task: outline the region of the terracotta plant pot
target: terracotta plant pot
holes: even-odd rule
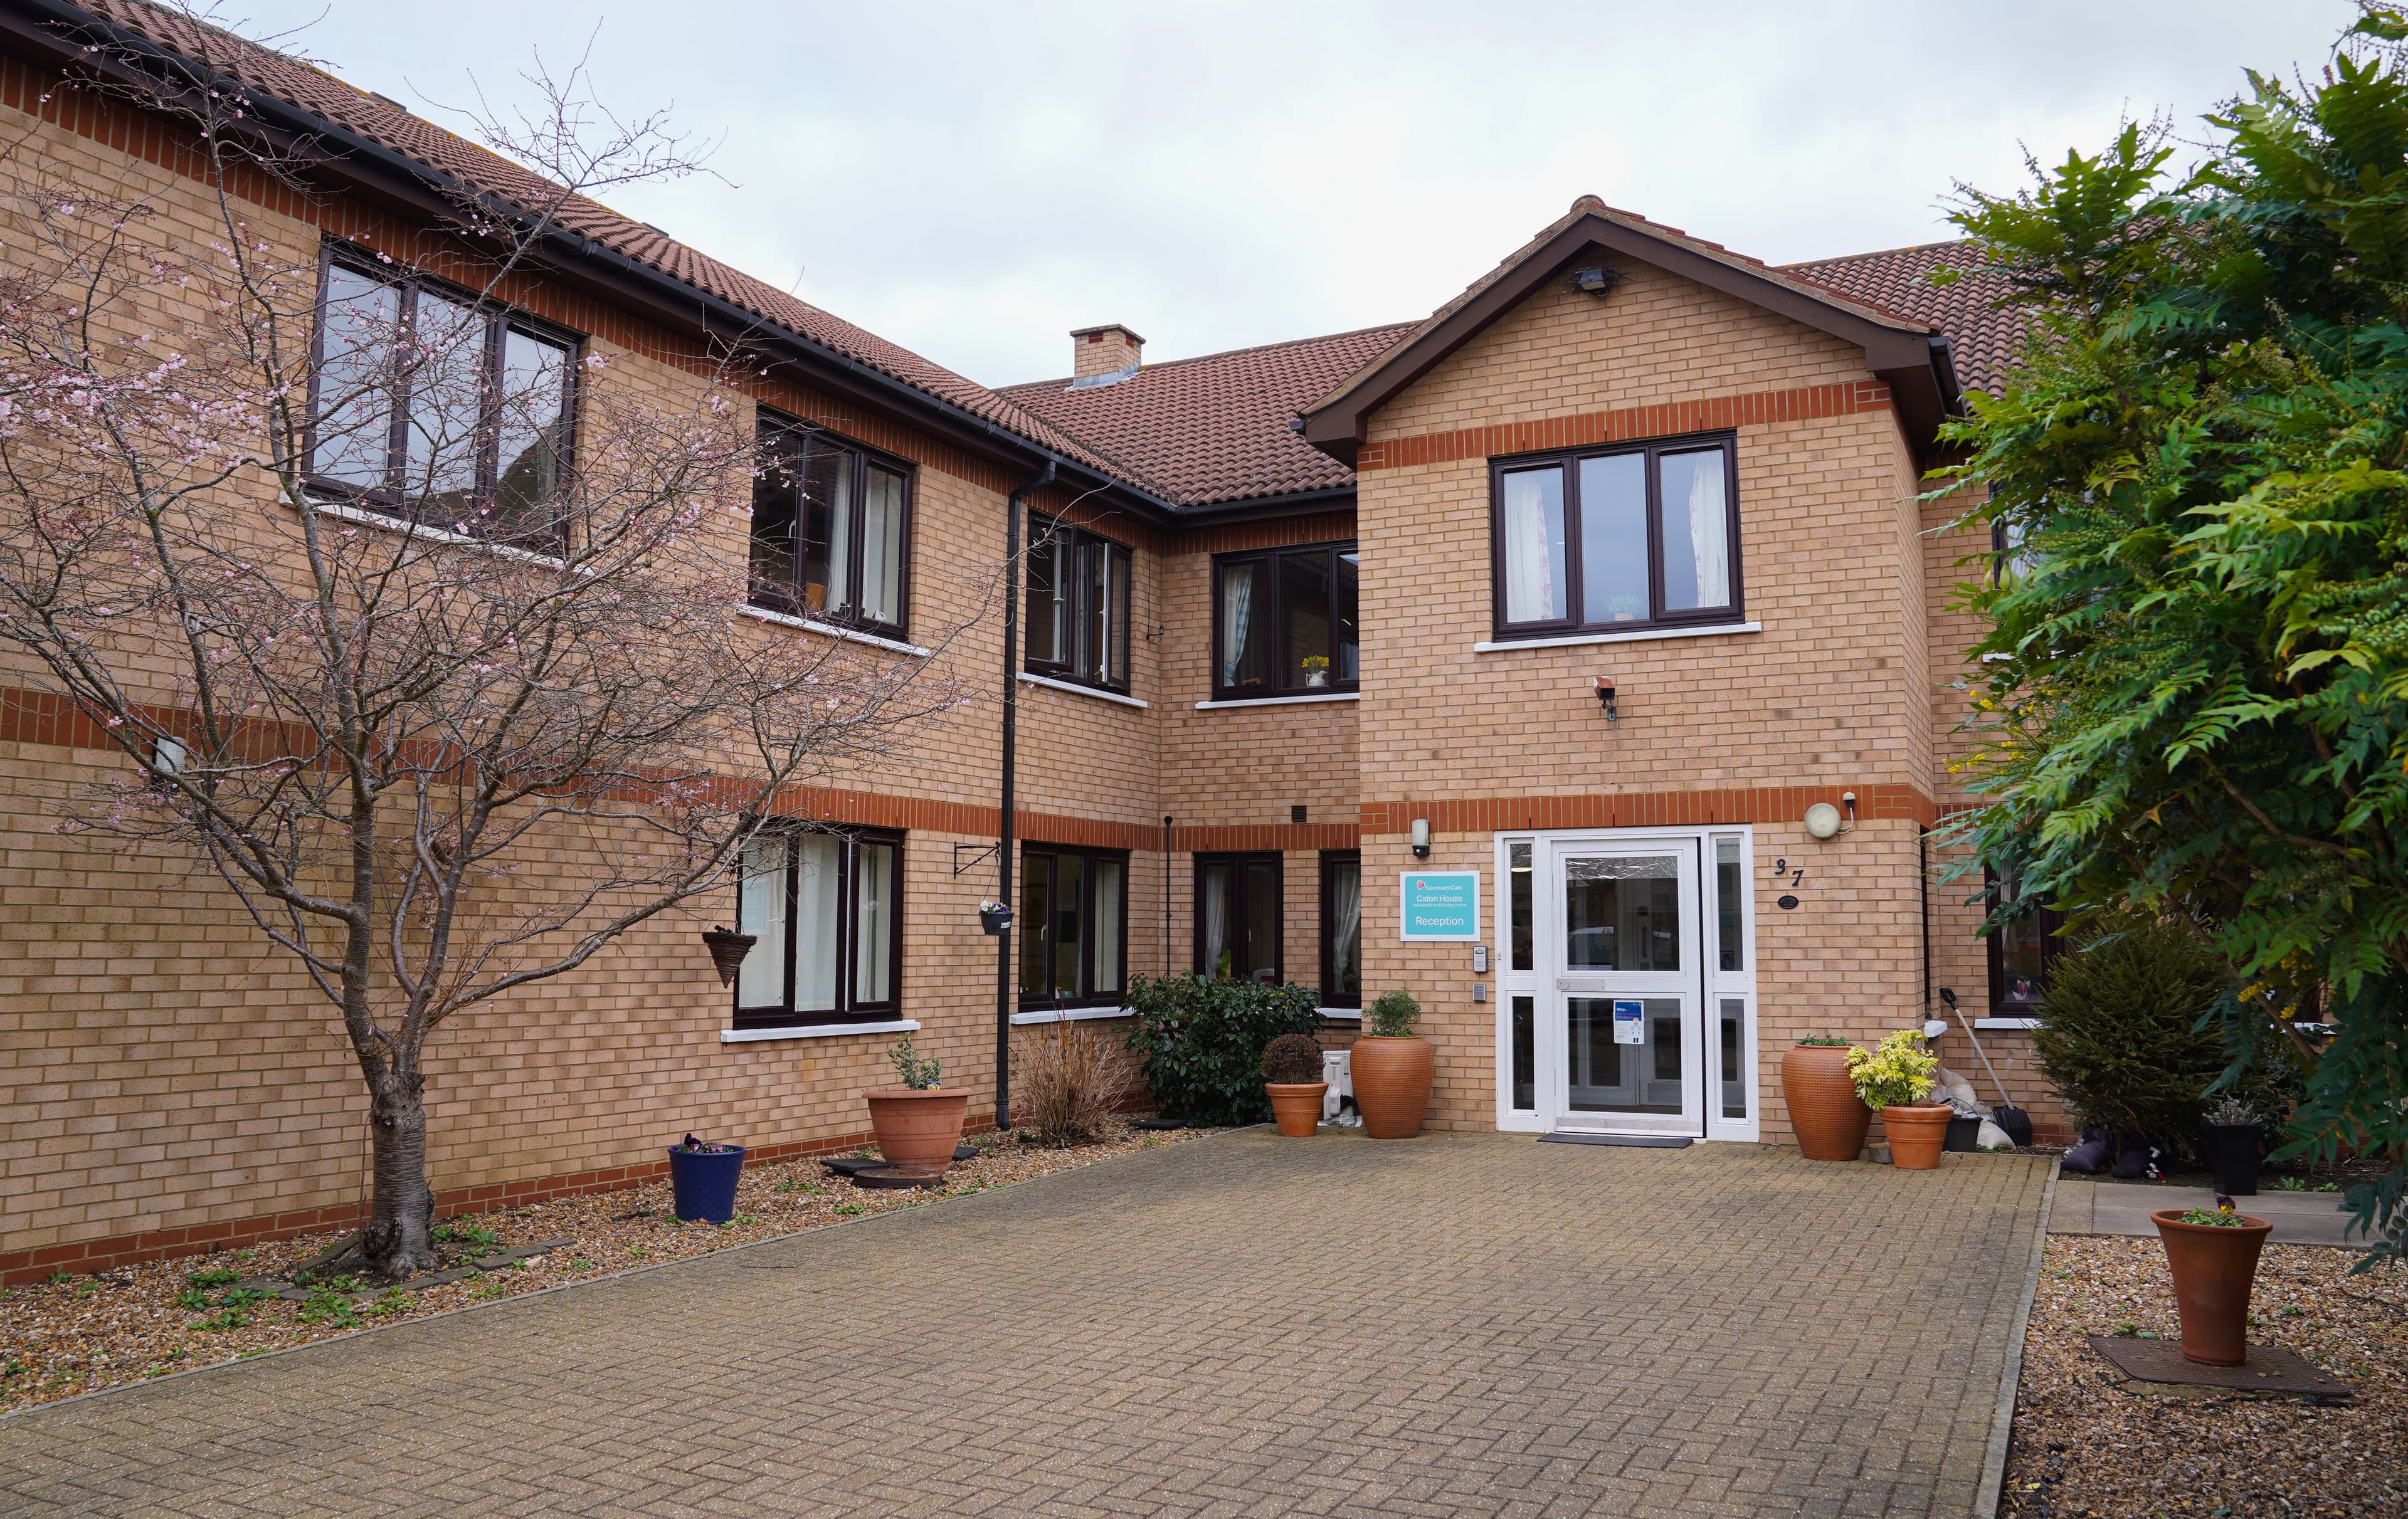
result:
[[[2151,1212],[2166,1250],[2173,1283],[2181,1326],[2180,1347],[2185,1358],[2205,1365],[2238,1366],[2246,1360],[2246,1321],[2250,1297],[2263,1244],[2272,1225],[2244,1213],[2243,1225],[2228,1227],[2182,1223],[2179,1210],[2161,1210]]]
[[[1940,1167],[1949,1122],[1956,1115],[1953,1108],[1945,1104],[1920,1104],[1903,1107],[1885,1107],[1882,1112],[1894,1167],[1903,1169],[1932,1169]]]
[[[951,1164],[964,1125],[969,1093],[963,1089],[894,1087],[870,1090],[865,1094],[880,1152],[889,1165],[940,1173]]]
[[[1266,1090],[1272,1107],[1278,1130],[1283,1137],[1302,1138],[1316,1136],[1328,1082],[1316,1082],[1306,1083],[1283,1083],[1266,1082]]]
[[[1857,1096],[1846,1064],[1850,1046],[1795,1045],[1784,1053],[1782,1067],[1784,1099],[1803,1156],[1819,1161],[1856,1161],[1861,1157],[1872,1113]]]
[[[1367,1138],[1399,1139],[1414,1137],[1420,1130],[1432,1087],[1435,1052],[1427,1039],[1418,1036],[1398,1038],[1365,1035],[1352,1045],[1351,1068],[1354,1096]]]

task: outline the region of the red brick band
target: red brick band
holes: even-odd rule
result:
[[[1672,403],[1427,434],[1365,444],[1358,452],[1357,472],[1589,445],[1892,409],[1888,386],[1878,381],[1863,380]]]
[[[1911,785],[1879,784],[1867,786],[1779,787],[1540,796],[1364,802],[1360,810],[1362,833],[1367,837],[1405,835],[1414,818],[1427,819],[1434,833],[1472,834],[1502,830],[1678,826],[1796,822],[1816,801],[1840,806],[1842,791],[1856,790],[1860,821],[1908,819],[1928,826],[1936,820],[1933,799]]]

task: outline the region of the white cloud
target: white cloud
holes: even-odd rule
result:
[[[2020,140],[2045,159],[2102,142],[2123,114],[2169,109],[2186,123],[2241,84],[2241,69],[2316,65],[2355,9],[2344,0],[2031,0],[2014,6],[1865,0],[1811,7],[1789,3],[1408,5],[1261,3],[1177,7],[694,3],[631,13],[582,5],[426,0],[400,7],[337,0],[300,44],[351,81],[412,104],[466,99],[468,69],[497,103],[510,99],[530,48],[570,59],[597,24],[593,64],[606,100],[624,109],[673,104],[681,126],[725,141],[713,163],[726,178],[628,189],[618,208],[972,378],[998,384],[1066,372],[1068,328],[1118,320],[1147,335],[1149,358],[1166,358],[1425,315],[1586,192],[1775,263],[1945,237],[1937,204],[1954,179],[2006,189],[2021,179]],[[252,0],[249,33],[308,21],[322,0]]]

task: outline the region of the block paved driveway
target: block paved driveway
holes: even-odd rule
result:
[[[1795,1153],[1713,1146],[1677,1152],[1541,1144],[1505,1135],[1286,1141],[1260,1129],[1134,1155],[979,1196],[166,1381],[0,1421],[0,1512],[34,1515],[1963,1515],[1971,1513],[2043,1192],[2044,1162],[1953,1154],[1936,1174],[1801,1161]]]

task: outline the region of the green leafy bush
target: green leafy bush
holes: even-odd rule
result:
[[[910,1037],[907,1032],[888,1052],[903,1087],[914,1090],[935,1089],[940,1085],[941,1061],[938,1056],[921,1054],[914,1047]]]
[[[1416,999],[1401,989],[1392,989],[1380,995],[1366,1010],[1364,1032],[1373,1037],[1391,1038],[1412,1037],[1415,1033],[1422,1010]]]
[[[1321,1023],[1316,996],[1305,987],[1186,975],[1155,979],[1134,977],[1125,1002],[1138,1020],[1128,1046],[1144,1056],[1147,1085],[1163,1114],[1197,1124],[1227,1125],[1259,1123],[1270,1115],[1259,1063],[1269,1041],[1284,1034],[1312,1034]]]
[[[2032,1037],[2042,1066],[2078,1120],[2163,1143],[2187,1144],[2199,1125],[2210,1086],[2225,1069],[2229,1056],[2219,1032],[2200,1024],[2233,983],[2228,965],[2211,945],[2180,922],[2126,916],[2104,919],[2100,932],[2078,953],[2057,958],[2040,1010],[2043,1025]]]

